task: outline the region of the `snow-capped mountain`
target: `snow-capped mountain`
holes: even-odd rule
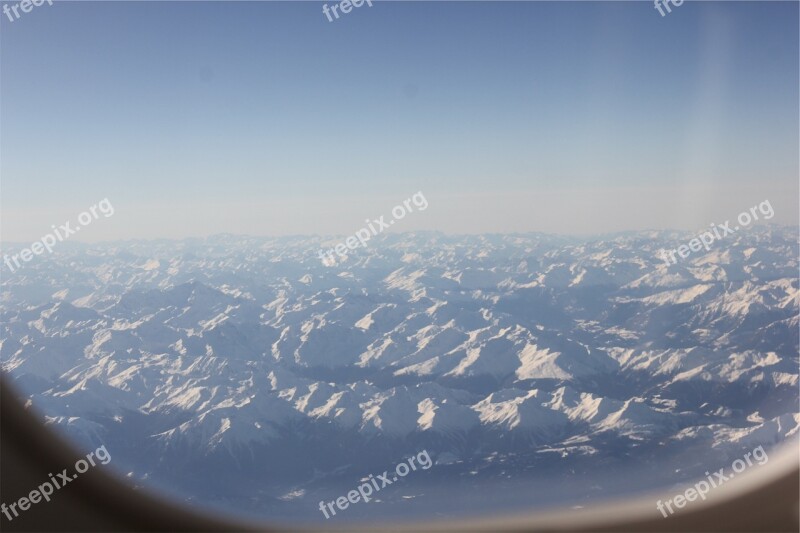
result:
[[[405,482],[405,487],[459,485],[465,492],[488,483],[522,483],[531,478],[558,480],[540,502],[595,497],[597,486],[610,493],[677,482],[758,444],[770,447],[798,436],[798,309],[798,229],[759,226],[717,243],[712,250],[667,267],[658,253],[687,239],[678,232],[625,233],[586,240],[537,234],[450,236],[437,233],[387,234],[330,265],[319,261],[320,237],[266,239],[228,235],[181,241],[127,242],[88,246],[66,243],[51,256],[39,256],[15,273],[2,272],[0,348],[1,365],[40,416],[86,446],[104,443],[115,458],[113,465],[137,483],[154,484],[197,503],[211,503],[273,516],[315,519],[317,501],[353,486],[361,476],[392,467],[405,456],[427,448],[438,466]],[[650,474],[612,479],[601,473],[626,469]],[[569,480],[595,476],[582,493]],[[386,491],[381,512],[403,495]],[[433,512],[419,507],[420,514],[448,514],[441,500]]]

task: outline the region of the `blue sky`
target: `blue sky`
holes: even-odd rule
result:
[[[663,18],[650,2],[375,2],[329,23],[318,2],[58,2],[38,7],[13,22],[0,21],[0,220],[2,241],[32,241],[106,197],[116,212],[81,234],[81,240],[200,236],[224,232],[264,235],[351,233],[421,189],[430,207],[405,219],[396,230],[436,229],[454,233],[521,231],[580,233],[667,227],[693,229],[727,219],[768,198],[776,210],[775,223],[798,223],[798,4],[789,2],[686,2]]]

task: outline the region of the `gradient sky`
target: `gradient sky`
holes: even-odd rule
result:
[[[436,229],[452,233],[515,231],[582,233],[655,228],[703,229],[769,198],[777,213],[772,223],[798,224],[798,4],[794,2],[686,2],[663,18],[650,2],[374,2],[331,22],[321,13],[322,2],[58,2],[37,7],[14,22],[0,21],[0,237],[4,241],[32,241],[106,197],[115,206],[115,216],[96,222],[75,240],[201,236],[225,232],[261,235],[351,233],[421,189],[430,203],[427,211],[406,217],[394,230]]]

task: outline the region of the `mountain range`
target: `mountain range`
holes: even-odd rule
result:
[[[647,231],[579,238],[540,234],[448,235],[434,232],[388,233],[333,263],[323,264],[318,253],[338,242],[338,237],[306,236],[267,238],[227,235],[177,241],[131,241],[96,244],[64,243],[50,256],[39,256],[15,273],[2,272],[0,291],[0,357],[2,368],[40,418],[87,450],[105,444],[114,461],[109,465],[136,486],[152,487],[191,504],[288,521],[323,521],[317,502],[343,495],[368,474],[379,474],[425,448],[435,463],[430,470],[414,472],[369,503],[351,507],[342,519],[447,517],[557,504],[585,505],[617,495],[687,482],[761,444],[768,450],[798,438],[799,292],[797,227],[757,226],[715,243],[711,250],[668,266],[658,254],[687,240],[686,231]]]

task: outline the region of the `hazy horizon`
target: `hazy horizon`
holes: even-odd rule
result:
[[[532,231],[489,232],[477,233],[460,233],[438,230],[418,229],[420,230],[398,231],[390,230],[375,236],[369,242],[373,244],[378,243],[385,237],[430,233],[443,235],[449,238],[493,236],[545,236],[570,240],[590,242],[608,237],[623,236],[630,234],[663,233],[691,234],[706,231],[705,227],[700,226],[692,229],[666,228],[649,228],[590,233],[567,233]],[[86,246],[136,242],[153,243],[161,241],[172,242],[199,241],[227,237],[261,239],[265,240],[318,239],[338,239],[347,237],[353,234],[352,230],[350,233],[304,233],[275,235],[222,232],[197,236],[173,237],[136,237],[98,240],[83,240],[74,237],[59,243],[58,246],[68,246],[72,244]],[[757,228],[800,229],[800,224],[783,224],[760,221],[744,229],[749,230]],[[32,241],[9,241],[0,241],[0,246],[29,246]],[[33,241],[39,241],[41,236]]]

